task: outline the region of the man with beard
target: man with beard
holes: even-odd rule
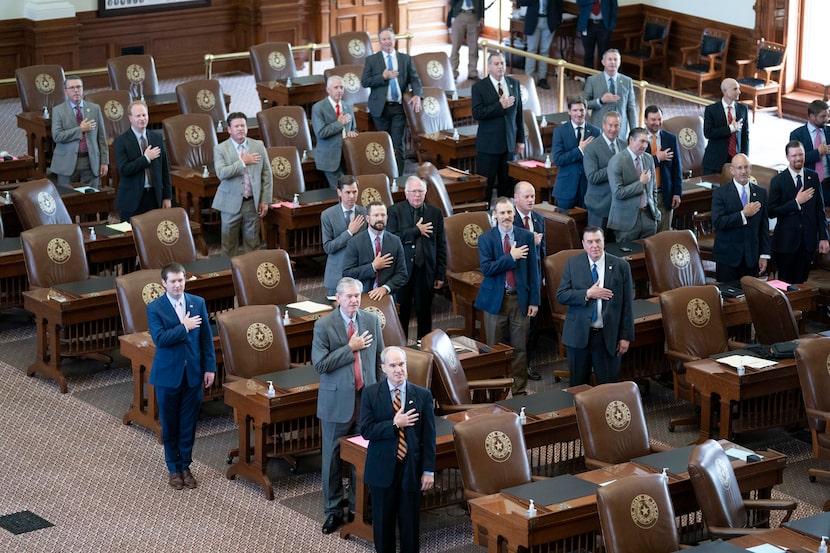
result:
[[[652,155],[655,168],[655,181],[656,203],[661,215],[658,232],[670,229],[674,210],[680,205],[682,192],[682,164],[678,149],[678,137],[662,128],[662,111],[657,105],[649,105],[645,110],[645,125],[649,134],[647,152]]]
[[[826,125],[829,115],[827,102],[820,100],[814,100],[808,106],[808,120],[806,124],[795,129],[791,133],[789,139],[801,142],[805,149],[805,166],[815,170],[822,185],[825,206],[830,206],[830,161],[827,154],[830,153],[830,130]]]

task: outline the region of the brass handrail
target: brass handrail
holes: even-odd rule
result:
[[[102,75],[106,75],[108,71],[107,67],[99,67],[101,68],[81,69],[64,73],[67,76],[76,76],[81,77]],[[9,78],[4,78],[0,79],[0,86],[7,85],[16,85],[16,77],[11,77]]]

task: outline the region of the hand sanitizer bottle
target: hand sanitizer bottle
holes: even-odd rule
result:
[[[547,121],[545,116],[543,115],[541,120],[540,123],[540,127],[542,127],[543,128],[548,126],[548,121]]]
[[[460,139],[459,133],[457,128],[454,128],[453,131],[452,140],[457,141]]]
[[[455,101],[456,101],[460,98],[459,97],[457,90],[453,90],[452,96],[452,100]]]
[[[89,240],[91,241],[95,241],[97,238],[94,227],[89,227]]]
[[[49,119],[50,117],[50,115],[48,107],[44,105],[43,110],[43,114],[42,114],[44,119]]]
[[[219,133],[223,132],[223,124],[221,120],[219,121],[218,121],[216,130],[218,134]]]
[[[293,197],[293,205],[295,208],[300,206],[299,194],[295,193]]]
[[[290,324],[291,320],[288,311],[287,307],[284,312],[284,316],[283,321],[284,325],[286,325]]]
[[[818,552],[816,553],[828,553],[828,548],[826,542],[827,539],[830,539],[825,536],[822,536],[821,542],[818,548]]]
[[[12,199],[9,191],[6,191],[5,194],[5,203],[8,205],[12,204]]]
[[[267,381],[268,385],[268,389],[266,395],[269,399],[275,397],[275,390],[272,381]]]
[[[519,416],[519,420],[521,425],[525,425],[527,421],[526,410],[527,409],[523,406],[521,409]]]
[[[205,178],[209,178],[210,174],[207,165],[203,165],[203,170],[202,177]]]
[[[308,154],[307,150],[303,150],[302,157],[301,161],[304,162],[308,161]]]
[[[537,510],[533,499],[530,499],[530,503],[526,513],[527,518],[531,518],[536,516],[537,514]]]
[[[286,87],[291,87],[292,85],[292,80],[289,76],[286,80]]]
[[[544,166],[546,169],[550,169],[552,166],[552,162],[549,154],[547,154],[544,162]]]

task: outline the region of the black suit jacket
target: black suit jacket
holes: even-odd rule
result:
[[[682,196],[682,162],[680,153],[678,149],[678,143],[677,136],[665,130],[659,131],[660,149],[665,150],[669,147],[674,154],[673,159],[660,162],[651,150],[651,145],[649,144],[646,151],[652,155],[656,170],[660,170],[661,182],[661,187],[664,205],[665,209],[671,209],[671,201],[673,195]]]
[[[519,0],[519,6],[527,6],[527,12],[525,16],[524,34],[527,36],[534,33],[538,24],[541,0]],[[563,0],[543,0],[546,4],[545,12],[549,30],[552,32],[561,24],[563,11]],[[543,53],[544,56],[549,53]]]
[[[502,108],[497,91],[489,78],[484,78],[473,85],[471,93],[472,99],[472,116],[479,124],[476,138],[476,152],[486,154],[501,154],[505,152],[511,153],[515,151],[516,144],[525,142],[524,125],[522,119],[522,110],[521,89],[518,81],[510,77],[504,77],[507,89],[504,93],[515,97],[516,101],[509,109]]]
[[[366,57],[364,69],[360,84],[365,88],[371,88],[368,103],[370,113],[375,117],[381,117],[387,97],[389,82],[383,77],[383,73],[386,68],[386,54],[381,51]],[[412,94],[423,97],[422,85],[411,57],[405,53],[396,52],[396,56],[398,68],[398,79],[399,89],[402,95],[411,87]],[[405,101],[402,96],[401,101]]]
[[[367,229],[363,229],[350,239],[346,247],[343,259],[343,276],[355,278],[363,282],[363,291],[367,292],[373,288],[375,277],[375,271],[371,263],[375,257],[374,245]],[[392,265],[379,271],[378,276],[379,286],[387,285],[393,294],[408,281],[408,274],[406,266],[404,251],[400,239],[395,235],[386,230],[383,234],[381,242],[381,255],[392,254],[394,261]]]
[[[116,165],[119,176],[119,182],[116,200],[116,208],[121,211],[133,212],[138,207],[143,191],[145,175],[145,169],[149,167],[151,172],[152,186],[158,206],[162,206],[162,200],[172,198],[168,157],[165,144],[160,132],[149,130],[145,130],[150,146],[159,146],[162,154],[151,162],[144,156],[137,139],[132,129],[129,129],[114,139],[114,150]]]
[[[731,162],[728,152],[728,145],[731,132],[728,125],[726,113],[720,100],[707,106],[704,111],[704,135],[709,140],[704,153],[703,162],[704,170],[709,173],[720,173],[725,163]],[[748,109],[746,105],[735,102],[735,120],[743,120],[742,128],[737,133],[736,153],[743,153],[749,156],[749,146]]]
[[[781,172],[772,179],[770,186],[769,213],[770,217],[778,217],[772,243],[772,250],[776,252],[795,253],[801,249],[812,252],[817,250],[819,240],[828,240],[828,230],[825,222],[824,203],[818,176],[814,171],[804,168],[804,188],[815,188],[814,196],[799,208],[795,199],[797,190],[793,179],[788,169]]]
[[[421,240],[424,250],[424,265],[422,270],[427,271],[427,281],[446,280],[446,239],[444,231],[444,222],[442,212],[435,206],[423,203],[423,219],[425,223],[429,222],[433,223],[433,233],[428,237],[423,237],[416,226],[411,206],[406,200],[392,205],[388,209],[387,231],[399,237],[403,246],[408,274],[412,275],[413,271],[416,243]]]
[[[542,283],[541,266],[542,261],[546,256],[546,231],[544,218],[538,213],[531,211],[530,215],[533,225],[533,233],[537,232],[542,234],[542,238],[540,242],[536,247],[539,272],[539,282]],[[515,211],[514,226],[518,226],[522,228],[526,228],[522,217],[518,210],[514,206]]]
[[[743,206],[734,182],[731,181],[713,190],[711,216],[714,229],[716,233],[713,252],[715,262],[730,267],[738,267],[743,259],[748,267],[756,266],[761,255],[770,255],[769,218],[767,209],[768,200],[766,191],[758,185],[750,184],[748,201],[753,202],[758,200],[761,204],[761,210],[753,216],[748,218],[744,225],[741,213]]]

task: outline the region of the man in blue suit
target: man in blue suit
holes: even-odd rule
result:
[[[327,80],[327,97],[312,105],[312,126],[317,140],[315,150],[315,160],[316,168],[324,173],[330,187],[335,188],[340,177],[344,174],[345,166],[342,150],[343,138],[357,136],[352,106],[342,101],[344,93],[344,82],[342,77],[332,74]]]
[[[705,174],[721,174],[724,163],[729,163],[734,155],[738,153],[749,154],[749,145],[748,110],[747,106],[738,102],[740,94],[740,87],[735,79],[727,78],[721,82],[722,100],[709,105],[704,110],[704,134],[708,141],[702,161]]]
[[[605,252],[603,231],[599,227],[585,227],[582,240],[586,255],[578,254],[570,258],[566,263],[556,297],[558,303],[569,306],[563,330],[562,340],[567,349],[567,357],[570,385],[588,384],[593,366],[597,384],[618,381],[621,363],[621,356],[627,352],[634,335],[633,304],[633,285],[630,267],[626,261]]]
[[[769,219],[767,209],[768,202],[766,190],[750,181],[751,165],[748,158],[742,154],[738,154],[732,159],[730,170],[733,178],[730,182],[713,189],[711,216],[713,227],[716,232],[713,253],[716,264],[716,279],[721,282],[729,282],[738,280],[744,276],[757,276],[765,272],[770,254]]]
[[[584,197],[587,190],[587,181],[583,164],[583,157],[585,149],[594,139],[600,136],[601,130],[597,127],[585,121],[586,111],[584,100],[580,97],[568,97],[568,104],[569,122],[555,127],[553,135],[553,164],[559,167],[553,191],[557,206],[566,210],[576,207],[582,207],[584,203]]]
[[[682,163],[678,148],[678,140],[676,135],[667,131],[662,128],[662,111],[657,105],[648,105],[645,110],[645,127],[649,134],[648,139],[648,145],[646,151],[652,155],[655,168],[655,190],[657,195],[656,202],[661,215],[657,231],[670,230],[674,209],[680,206],[682,193]]]
[[[339,203],[326,209],[321,215],[321,221],[323,248],[327,255],[324,276],[324,283],[328,296],[334,296],[337,284],[343,275],[343,259],[348,242],[364,227],[366,210],[356,202],[358,194],[358,183],[352,175],[342,175],[337,183],[337,194],[340,199]]]
[[[830,151],[830,129],[826,124],[830,115],[828,111],[828,104],[822,100],[814,100],[807,105],[808,119],[806,124],[796,128],[790,134],[790,140],[798,140],[805,148],[805,166],[816,171],[821,183],[825,206],[830,205],[830,161],[827,156]]]
[[[396,553],[395,534],[396,518],[400,536],[400,553],[419,553],[419,533],[420,503],[422,492],[433,488],[436,456],[436,434],[433,410],[433,397],[429,390],[407,381],[406,353],[401,347],[389,346],[381,352],[381,369],[387,378],[366,388],[362,396],[360,414],[360,430],[363,437],[369,441],[365,465],[365,483],[370,486],[372,502],[372,520],[375,549],[377,553]]]
[[[584,52],[584,67],[595,68],[595,55],[597,51],[601,54],[608,49],[611,35],[613,30],[616,26],[618,9],[618,0],[577,0],[577,5],[579,10],[577,22],[577,31],[582,40]]]
[[[200,297],[185,293],[185,268],[176,262],[165,265],[161,272],[162,283],[167,292],[147,306],[149,329],[156,348],[149,383],[155,386],[166,462],[169,473],[168,484],[176,490],[196,488],[198,484],[190,469],[196,429],[204,388],[210,387],[214,382],[216,362],[212,334],[205,302]]]
[[[529,318],[537,315],[540,299],[540,279],[534,233],[514,224],[514,206],[507,197],[499,197],[493,208],[493,215],[498,225],[479,236],[478,248],[481,271],[484,277],[474,304],[484,312],[485,331],[487,344],[494,345],[500,343],[509,329],[510,343],[515,350],[511,374],[514,380],[512,390],[514,396],[527,394],[527,362],[526,347],[529,330]]]

